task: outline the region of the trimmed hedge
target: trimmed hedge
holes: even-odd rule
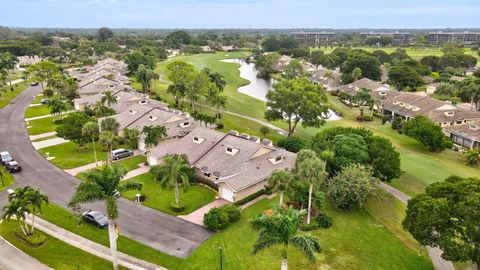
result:
[[[36,231],[31,235],[26,236],[20,229],[19,229],[12,233],[16,236],[14,237],[18,238],[21,241],[27,245],[35,248],[38,247],[42,246],[46,241],[46,236],[40,232]]]
[[[185,208],[185,202],[180,200],[178,204],[177,205],[175,201],[174,201],[170,203],[170,208],[175,212],[182,212]]]
[[[238,201],[234,202],[234,205],[239,206],[240,206],[249,202],[266,193],[266,191],[267,190],[263,189],[258,191],[257,192],[250,195]]]
[[[203,179],[200,177],[195,176],[193,179],[192,183],[198,183],[203,184],[209,187],[218,192],[218,186],[216,185],[211,181]]]
[[[231,224],[239,220],[241,215],[241,211],[240,208],[234,205],[222,205],[224,206],[211,208],[204,216],[203,222],[209,229],[214,230],[222,230],[226,228]]]

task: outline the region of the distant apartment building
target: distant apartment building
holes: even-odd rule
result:
[[[469,31],[461,32],[444,32],[440,31],[438,32],[430,32],[428,38],[429,44],[434,45],[441,45],[445,43],[454,43],[466,45],[470,45],[476,42],[480,42],[480,32],[467,32]]]
[[[324,32],[294,32],[290,34],[291,37],[298,42],[302,46],[308,47],[312,47],[329,46],[334,44],[335,40],[335,33],[333,32],[326,32],[322,31]]]
[[[397,31],[393,32],[361,32],[360,34],[362,42],[363,44],[366,40],[370,38],[374,38],[388,37],[392,38],[392,45],[398,46],[405,45],[409,45],[411,41],[411,34],[407,32],[400,32]]]

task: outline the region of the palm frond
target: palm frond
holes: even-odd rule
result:
[[[257,254],[260,251],[273,245],[280,244],[284,243],[283,242],[282,239],[281,239],[277,237],[273,237],[267,234],[260,234],[258,238],[254,244],[253,249],[253,254]]]
[[[291,238],[289,242],[294,246],[296,247],[306,255],[309,260],[314,261],[315,259],[315,252],[320,252],[321,250],[320,245],[316,239],[315,238],[303,235],[296,235]]]
[[[143,184],[142,183],[134,182],[129,182],[127,183],[122,183],[122,184],[118,186],[117,190],[121,192],[125,191],[136,190],[141,190],[143,186]]]
[[[69,203],[69,207],[74,207],[82,203],[95,201],[98,200],[102,200],[106,197],[104,191],[101,186],[93,182],[85,182],[83,183],[82,183],[78,186],[74,195]]]

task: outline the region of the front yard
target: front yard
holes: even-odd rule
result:
[[[59,119],[63,117],[62,115],[55,115],[57,116],[52,116],[44,118],[33,120],[28,121],[27,124],[27,131],[29,135],[36,135],[55,131],[57,125],[54,122],[54,120]]]
[[[25,118],[29,118],[41,116],[46,115],[50,115],[50,108],[48,108],[48,105],[40,105],[36,106],[32,106],[27,108],[25,112]]]
[[[48,147],[38,150],[44,157],[47,157],[47,152],[49,157],[55,157],[49,161],[56,166],[62,169],[70,169],[79,167],[88,164],[95,162],[92,144],[88,144],[88,149],[84,151],[78,151],[76,143],[69,142],[57,145]],[[102,151],[101,147],[97,142],[96,146],[97,152],[97,156],[98,160],[106,160],[107,156],[107,152]]]
[[[12,92],[9,86],[7,86],[1,90],[5,91],[4,92],[0,91],[0,109],[2,109],[5,107],[24,90],[28,87],[28,82],[26,83],[21,83],[13,85],[12,85],[14,89]]]
[[[130,158],[123,159],[116,161],[113,162],[113,164],[123,166],[127,172],[138,168],[138,164],[146,162],[146,157],[141,155],[137,155],[139,156],[128,157]],[[87,172],[82,172],[74,176],[82,180],[85,180],[85,173]]]
[[[0,191],[2,191],[7,188],[15,182],[15,180],[13,176],[10,173],[6,172],[3,166],[1,166],[0,169],[0,173],[2,174],[2,178],[0,181]]]
[[[174,199],[174,189],[164,189],[161,187],[159,182],[155,181],[153,175],[149,173],[146,173],[124,181],[129,181],[142,183],[143,187],[141,191],[130,191],[122,193],[122,196],[131,200],[135,200],[135,194],[140,193],[146,196],[146,201],[142,203],[144,205],[171,215],[183,215],[188,214],[211,202],[215,199],[215,194],[207,188],[200,186],[192,186],[186,191],[180,188],[180,199],[185,202],[185,209],[181,212],[175,212],[170,209],[170,204]]]

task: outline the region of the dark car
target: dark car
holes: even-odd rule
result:
[[[0,162],[1,164],[5,164],[9,162],[14,160],[12,155],[8,152],[7,151],[4,151],[0,152]]]
[[[111,151],[111,158],[112,160],[116,160],[124,158],[131,156],[133,156],[133,151],[124,149],[118,149]]]
[[[87,211],[82,214],[82,218],[87,222],[92,224],[100,228],[104,228],[108,226],[108,221],[106,217],[104,215],[97,211]]]
[[[22,168],[17,161],[9,161],[11,162],[7,162],[5,165],[6,170],[11,173],[15,172],[19,172],[23,169]]]
[[[34,81],[36,82],[31,82],[30,85],[32,86],[36,86],[40,83],[38,82]]]
[[[45,104],[43,105],[47,104],[50,104],[50,100],[46,98],[42,99],[41,100],[41,104]]]

